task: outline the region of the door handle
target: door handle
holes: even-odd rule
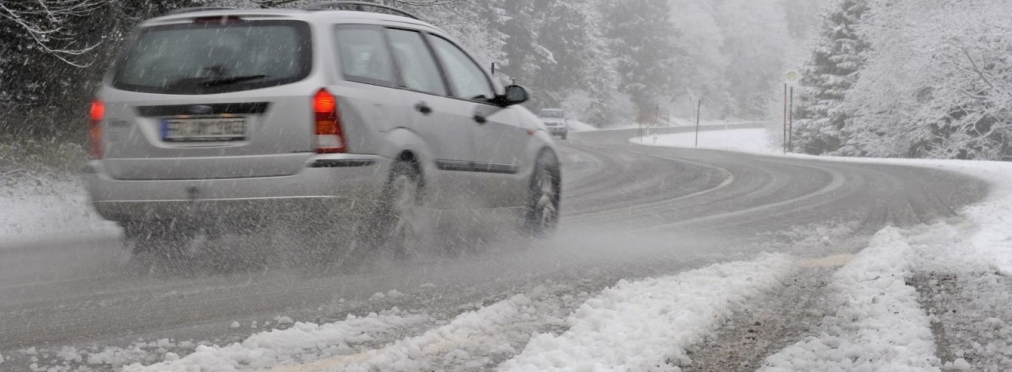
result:
[[[432,113],[433,109],[424,102],[418,102],[414,107],[416,110],[424,115],[428,115]]]
[[[483,114],[479,113],[475,113],[473,120],[479,124],[483,124],[487,123],[487,117]]]

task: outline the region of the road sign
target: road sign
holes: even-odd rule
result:
[[[787,83],[792,85],[796,84],[799,79],[800,75],[796,70],[788,70],[786,74],[786,81]]]

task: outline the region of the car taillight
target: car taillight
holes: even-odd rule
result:
[[[312,103],[315,119],[315,145],[317,153],[343,153],[347,152],[347,148],[339,117],[336,98],[325,89],[321,89],[314,95]]]
[[[97,99],[92,101],[89,114],[90,121],[89,130],[89,157],[92,159],[101,159],[103,156],[102,129],[101,124],[105,117],[105,106],[103,102]]]

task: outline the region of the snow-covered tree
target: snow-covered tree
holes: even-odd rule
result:
[[[767,94],[772,88],[782,83],[789,49],[792,43],[785,19],[777,0],[726,0],[717,3],[717,21],[722,25],[724,41],[721,47],[721,52],[727,62],[724,74],[727,86],[725,99],[730,103],[721,114],[725,117],[754,117],[763,113],[770,98]]]
[[[852,114],[845,108],[844,101],[848,93],[859,77],[870,45],[858,29],[869,10],[868,0],[840,0],[825,14],[817,46],[813,50],[810,59],[801,71],[800,87],[795,114],[794,137],[796,149],[811,154],[821,154],[838,150],[844,145],[844,128]]]
[[[537,69],[535,80],[530,83],[537,88],[547,90],[548,94],[542,98],[547,104],[556,105],[574,90],[589,89],[587,79],[591,61],[598,56],[594,54],[593,38],[601,35],[592,28],[593,10],[589,1],[557,1],[542,5],[538,10],[542,19],[538,33],[538,45],[550,55],[545,60],[546,64]]]
[[[617,57],[617,68],[621,81],[621,89],[628,94],[637,107],[640,121],[645,121],[652,117],[661,98],[672,91],[677,81],[677,60],[681,52],[674,43],[676,31],[670,21],[671,8],[668,0],[645,0],[631,1],[612,0],[603,2],[606,29],[605,36],[609,39],[611,52]]]
[[[1012,154],[1009,144],[1012,139],[1012,66],[1012,25],[1008,21],[1012,11],[1004,0],[928,0],[914,4],[882,0],[874,0],[872,4],[873,16],[863,33],[874,46],[860,80],[848,98],[848,108],[859,116],[848,129],[849,138],[845,149],[851,153],[873,156],[978,159],[1008,159]]]

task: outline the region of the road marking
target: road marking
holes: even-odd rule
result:
[[[665,160],[689,164],[704,168],[710,168],[719,170],[724,176],[724,180],[719,184],[711,188],[674,198],[657,201],[645,204],[638,204],[629,208],[605,210],[578,214],[565,219],[568,221],[577,220],[595,217],[601,217],[649,208],[686,199],[700,196],[714,192],[725,188],[731,185],[736,179],[734,175],[728,169],[712,165],[705,164],[683,159],[678,159],[645,153],[626,149],[604,146],[587,144],[581,141],[581,144],[590,147],[594,147],[627,152]]]

